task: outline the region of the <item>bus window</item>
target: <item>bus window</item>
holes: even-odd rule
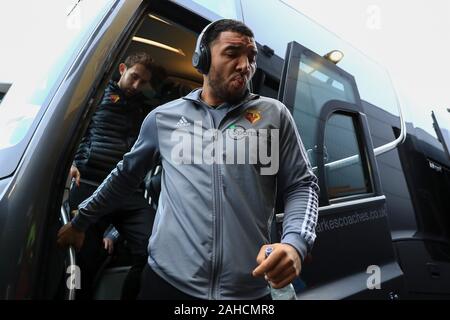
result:
[[[334,64],[294,41],[288,44],[287,52],[280,85],[279,98],[291,111],[314,171],[318,178],[322,191],[319,204],[327,206],[331,201],[347,201],[349,197],[356,198],[374,193],[374,177],[371,172],[370,160],[372,145],[368,137],[367,124],[363,113],[359,94],[354,77]],[[369,146],[370,151],[365,147]]]
[[[333,114],[328,120],[325,127],[324,156],[326,184],[328,196],[329,200],[337,198],[355,195],[369,192],[369,179],[367,179],[364,172],[358,140],[353,119],[351,116],[342,114]]]
[[[211,1],[207,0],[194,0],[192,1],[211,11],[219,15],[224,18],[239,19],[241,15],[240,11],[240,7],[238,1],[234,0]]]
[[[320,112],[323,105],[330,100],[339,100],[351,103],[356,103],[357,99],[357,94],[350,80],[345,78],[336,70],[329,68],[324,64],[313,57],[308,55],[302,55],[298,71],[293,110],[293,116],[298,128],[306,149],[307,148],[313,168],[317,165],[316,160],[312,155],[317,145],[317,128]]]

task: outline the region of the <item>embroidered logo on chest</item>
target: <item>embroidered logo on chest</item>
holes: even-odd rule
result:
[[[252,124],[253,124],[260,120],[261,119],[261,115],[259,111],[258,110],[250,109],[252,110],[247,110],[245,114],[245,118]]]
[[[110,98],[112,102],[112,103],[116,103],[120,100],[120,96],[115,94],[111,95],[110,94]]]

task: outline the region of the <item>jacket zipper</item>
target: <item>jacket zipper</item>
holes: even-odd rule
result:
[[[218,295],[217,291],[218,287],[218,278],[219,274],[220,266],[222,262],[222,252],[220,252],[222,235],[220,231],[221,226],[220,222],[222,216],[220,198],[220,190],[218,187],[220,181],[219,177],[218,168],[218,164],[214,161],[212,165],[213,177],[213,188],[214,192],[213,201],[213,246],[212,259],[211,276],[210,280],[211,282],[211,286],[209,289],[209,299],[218,299]],[[251,97],[242,102],[233,109],[236,109],[249,101],[254,99],[254,97]],[[210,122],[210,127],[216,129],[213,123],[211,114],[207,111]],[[213,137],[213,143],[216,144],[216,134]],[[214,158],[216,158],[217,151],[215,147],[214,149],[215,151]],[[200,103],[204,102],[199,101]],[[218,130],[215,132],[218,133]]]
[[[218,188],[219,181],[218,174],[218,164],[214,161],[212,165],[213,177],[213,193],[214,191],[213,199],[213,250],[212,257],[211,280],[211,286],[209,291],[209,295],[210,299],[218,299],[217,291],[218,283],[218,273],[220,254],[220,213],[221,213],[220,196]],[[208,115],[210,122],[211,128],[215,128],[213,123],[211,115],[208,110]],[[216,135],[213,136],[213,144],[217,143],[216,142]],[[217,156],[215,152],[214,157]]]

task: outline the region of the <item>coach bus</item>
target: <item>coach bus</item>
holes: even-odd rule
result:
[[[257,69],[250,88],[252,92],[281,100],[292,114],[321,187],[317,239],[311,254],[305,260],[300,278],[295,281],[298,299],[421,299],[450,297],[450,196],[449,113],[445,110],[416,106],[395,90],[388,73],[381,65],[295,9],[285,0],[228,0],[218,1],[196,0],[98,0],[80,1],[37,2],[31,5],[41,13],[38,23],[19,17],[14,21],[30,42],[22,47],[27,59],[0,62],[4,64],[18,64],[12,77],[0,81],[0,299],[75,299],[77,286],[71,285],[71,265],[77,264],[73,249],[64,251],[56,247],[56,232],[69,218],[65,205],[69,185],[67,175],[75,153],[108,81],[116,77],[118,63],[132,52],[147,51],[168,73],[163,86],[144,91],[150,105],[155,106],[180,97],[202,84],[202,75],[193,68],[191,60],[198,34],[209,22],[222,18],[243,20],[254,32],[258,48]],[[95,299],[117,299],[130,262],[123,243],[123,252],[106,261],[96,280]],[[283,217],[283,208],[278,205],[272,236],[276,243]],[[2,51],[18,49],[2,38]]]

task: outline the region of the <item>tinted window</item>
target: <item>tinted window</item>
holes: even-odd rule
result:
[[[293,115],[313,166],[316,166],[316,160],[314,156],[315,149],[318,144],[317,138],[317,128],[319,121],[319,115],[324,104],[331,100],[339,100],[355,104],[357,95],[349,79],[342,76],[336,71],[324,65],[321,61],[310,56],[302,55],[297,78]]]
[[[229,18],[238,19],[238,7],[236,6],[237,2],[236,0],[223,0],[219,1],[201,0],[192,0],[196,3],[197,3],[213,12],[225,18]]]
[[[0,83],[10,83],[8,89],[1,102],[0,114],[0,178],[11,174],[16,167],[18,162],[42,115],[78,54],[92,34],[100,20],[105,17],[114,0],[85,1],[77,2],[69,0],[61,1],[42,0],[28,2],[25,11],[22,2],[12,1],[0,1],[0,31],[2,42],[2,50],[0,50]],[[23,27],[29,22],[29,27]]]
[[[364,173],[358,141],[353,119],[350,115],[334,114],[328,120],[325,127],[324,156],[326,183],[327,191],[329,199],[354,195],[369,192],[369,182]]]
[[[0,110],[0,151],[18,144],[26,135],[29,129],[60,77],[64,66],[72,62],[67,60],[72,56],[92,30],[95,25],[104,14],[111,0],[80,2],[77,6],[75,1],[63,1],[55,2],[47,0],[30,3],[29,9],[24,11],[22,5],[11,1],[8,5],[1,3],[0,11],[8,12],[0,23],[0,31],[5,32],[4,45],[0,53],[0,68],[11,82],[8,92],[2,100],[2,106]],[[23,21],[33,21],[32,28],[23,28]],[[24,40],[27,39],[27,48],[33,48],[32,52],[22,49]],[[20,60],[20,68],[15,62]],[[18,32],[10,32],[11,28]],[[36,12],[41,12],[37,16]],[[0,82],[5,81],[0,78]]]

